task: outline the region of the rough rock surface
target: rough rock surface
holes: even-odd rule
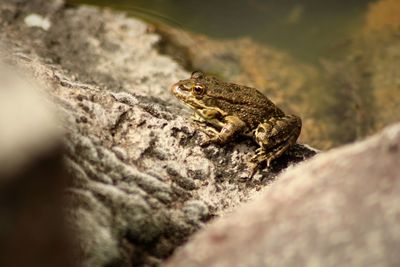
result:
[[[209,219],[229,212],[240,203],[251,198],[285,167],[315,154],[314,150],[298,145],[273,165],[272,169],[262,171],[252,180],[242,181],[247,161],[254,153],[255,146],[251,141],[244,139],[223,147],[211,146],[205,149],[198,146],[198,141],[206,136],[194,130],[187,118],[189,112],[180,106],[168,91],[170,85],[180,79],[188,77],[188,73],[167,56],[160,55],[155,46],[159,38],[156,34],[149,32],[146,24],[119,14],[87,7],[69,8],[60,1],[18,1],[8,0],[0,3],[0,56],[9,64],[32,76],[39,86],[57,106],[57,113],[61,118],[58,123],[66,132],[65,142],[66,152],[64,160],[72,180],[67,191],[69,216],[69,223],[77,233],[80,253],[78,263],[87,266],[156,266]]]
[[[268,187],[253,201],[244,205],[233,213],[210,224],[174,255],[164,267],[185,267],[205,266],[212,267],[228,267],[243,266],[250,267],[273,266],[349,266],[354,267],[377,266],[387,266],[394,267],[400,265],[400,256],[398,252],[400,240],[400,123],[387,128],[382,132],[364,141],[320,154],[307,162],[291,169],[280,175],[279,179]]]

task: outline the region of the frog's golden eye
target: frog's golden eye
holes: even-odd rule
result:
[[[192,88],[192,90],[196,95],[200,95],[204,94],[205,90],[205,87],[199,84],[195,84]]]

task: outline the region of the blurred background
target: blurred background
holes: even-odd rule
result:
[[[363,15],[368,5],[373,0],[355,0],[343,1],[327,0],[323,1],[315,0],[241,0],[237,1],[221,0],[217,1],[175,0],[69,0],[70,3],[80,3],[110,7],[127,12],[134,16],[143,18],[151,22],[161,22],[171,24],[193,32],[202,33],[215,38],[236,38],[246,36],[250,37],[257,41],[267,44],[286,51],[298,59],[315,63],[322,56],[326,57],[334,53],[335,46],[345,41],[355,28],[362,23]]]

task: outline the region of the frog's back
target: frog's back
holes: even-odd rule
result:
[[[267,120],[271,117],[275,117],[284,116],[284,114],[275,104],[259,91],[253,88],[230,83],[221,82],[215,79],[210,86],[209,84],[209,90],[207,94],[214,102],[213,104],[232,115],[235,115],[245,122],[251,127],[256,127],[258,124]]]

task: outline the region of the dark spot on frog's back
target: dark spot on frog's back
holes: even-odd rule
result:
[[[227,93],[232,93],[235,91],[231,88],[233,87],[224,87],[224,91]]]

